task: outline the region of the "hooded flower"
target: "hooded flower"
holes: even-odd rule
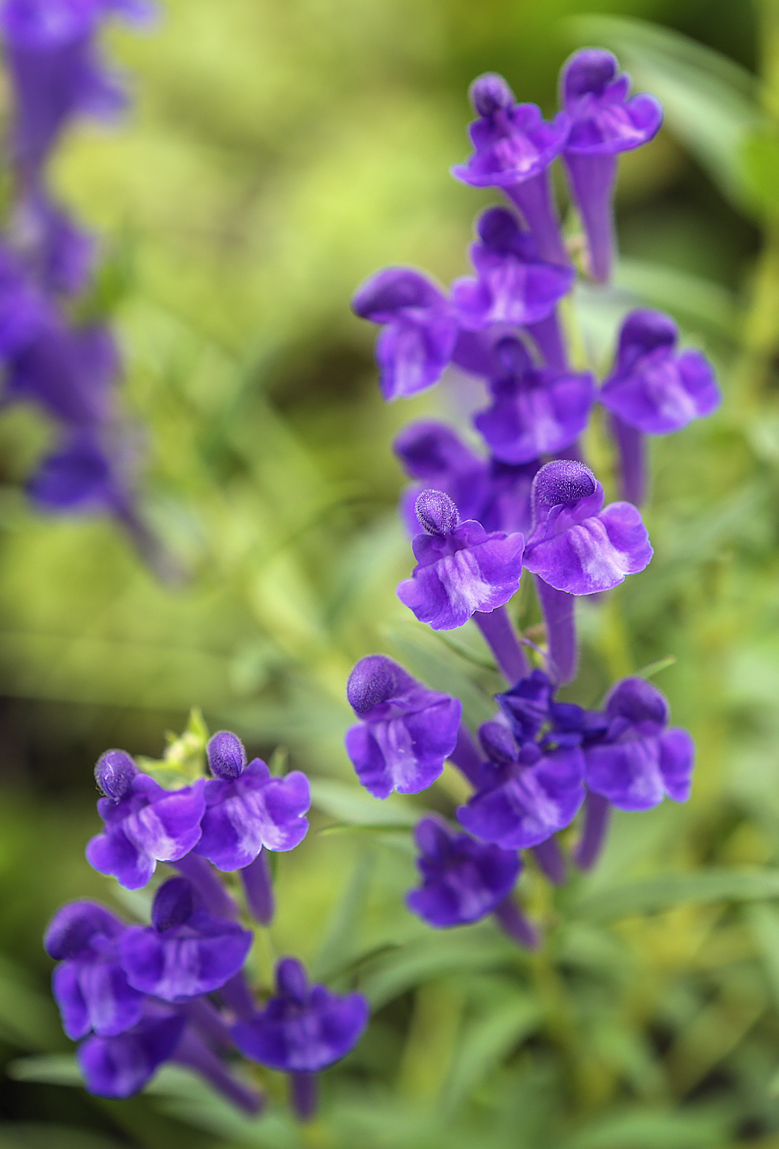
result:
[[[494,843],[506,850],[529,848],[544,842],[572,822],[584,799],[584,758],[579,747],[562,747],[547,751],[534,742],[517,743],[505,725],[492,721],[481,728],[480,737],[488,759],[483,768],[480,788],[468,802],[457,810],[458,819],[467,830],[483,841]]]
[[[434,927],[449,927],[473,922],[493,912],[513,889],[521,868],[517,853],[492,845],[487,845],[453,829],[439,818],[424,818],[416,827],[415,838],[420,854],[416,863],[423,879],[421,888],[411,891],[406,898],[409,909]]]
[[[64,906],[57,912],[46,931],[44,945],[49,956],[60,962],[53,973],[53,992],[61,1013],[63,1028],[70,1039],[79,1040],[92,1031],[101,1036],[121,1034],[131,1028],[141,1019],[145,994],[130,985],[119,959],[119,946],[126,929],[125,925],[104,907],[90,901],[78,901]]]
[[[358,316],[382,325],[376,348],[376,358],[381,370],[380,386],[385,399],[390,400],[415,394],[435,384],[452,357],[458,334],[458,325],[450,304],[439,288],[423,275],[412,268],[397,267],[386,269],[376,274],[359,289],[352,302],[353,309]]]
[[[171,1059],[182,1036],[186,1022],[184,1015],[149,1003],[146,1008],[145,1015],[133,1028],[117,1036],[90,1036],[78,1047],[77,1056],[87,1090],[94,1095],[112,1098],[126,1098],[139,1092],[148,1082],[162,1063]]]
[[[109,751],[99,761],[96,768],[96,779],[107,796],[98,800],[98,811],[106,825],[104,831],[89,842],[86,850],[87,860],[99,872],[113,876],[127,889],[138,889],[146,885],[154,872],[158,861],[175,861],[185,856],[199,840],[201,834],[200,823],[205,811],[204,782],[200,779],[192,786],[173,791],[165,790],[151,778],[138,772],[131,758],[122,751]],[[125,760],[123,770],[118,770],[114,761],[119,755]]]
[[[429,787],[441,774],[445,759],[453,752],[457,739],[461,716],[461,702],[447,695],[429,690],[409,675],[401,666],[381,654],[362,658],[352,671],[347,686],[347,696],[350,704],[361,721],[347,732],[345,741],[347,751],[361,783],[376,797],[385,798],[395,790],[401,793],[417,793]]]
[[[268,1001],[264,1009],[233,1027],[232,1034],[238,1048],[249,1058],[270,1068],[291,1073],[315,1073],[342,1058],[357,1044],[367,1025],[369,1009],[367,1000],[361,994],[339,995],[331,993],[322,985],[309,986],[303,964],[291,958],[283,958],[276,967],[277,994]]]
[[[172,1002],[182,1002],[217,990],[241,970],[252,942],[252,934],[235,923],[214,917],[201,907],[192,884],[184,877],[174,877],[163,884],[156,893],[151,912],[152,926],[125,929],[119,944],[122,966],[131,985],[138,991]]]
[[[604,716],[610,723],[601,738],[585,748],[588,788],[608,799],[613,805],[626,810],[645,810],[657,805],[666,795],[679,803],[689,799],[694,758],[694,744],[688,732],[681,728],[668,728],[668,704],[661,692],[646,680],[634,677],[622,680],[614,686],[607,699]]]
[[[619,73],[619,63],[611,53],[600,49],[583,49],[573,54],[561,72],[561,95],[563,106],[570,119],[570,129],[565,144],[566,158],[570,153],[590,155],[608,155],[642,146],[652,138],[662,125],[663,113],[660,103],[651,95],[640,94],[628,99],[631,78],[625,73]]]
[[[113,470],[107,454],[94,434],[87,432],[76,432],[66,436],[60,446],[42,459],[33,475],[26,481],[27,492],[33,502],[42,510],[50,512],[87,513],[105,512],[122,513],[130,507],[131,497],[119,476]]]
[[[522,568],[524,538],[522,534],[489,533],[475,520],[460,522],[457,506],[444,492],[428,490],[421,493],[416,504],[417,516],[426,533],[418,535],[413,540],[414,554],[418,561],[411,578],[398,584],[398,596],[420,621],[429,623],[434,629],[452,629],[463,625],[476,611],[490,612],[508,602],[518,589]]]
[[[595,396],[594,378],[588,373],[561,372],[534,367],[524,346],[514,337],[505,337],[496,344],[493,355],[501,368],[490,381],[492,405],[474,417],[474,425],[483,436],[495,458],[506,464],[527,464],[543,455],[558,452],[572,445],[586,427]]]
[[[649,310],[636,310],[628,316],[622,326],[614,371],[604,384],[599,397],[602,404],[626,424],[646,434],[665,434],[676,431],[695,418],[710,415],[722,400],[712,367],[702,353],[696,350],[676,351],[678,330],[674,322],[662,313]]]
[[[603,508],[603,489],[591,471],[581,463],[568,460],[556,460],[543,466],[536,476],[531,494],[534,526],[525,551],[524,565],[552,588],[574,595],[589,594],[610,589],[622,582],[627,574],[638,573],[648,565],[653,553],[639,512],[631,504],[617,502]]]

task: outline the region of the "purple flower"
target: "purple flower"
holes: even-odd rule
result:
[[[530,233],[521,229],[513,214],[505,208],[493,207],[484,212],[477,221],[478,242],[471,246],[470,253],[478,278],[463,278],[454,282],[452,289],[452,299],[461,327],[478,330],[494,323],[524,326],[535,323],[551,315],[557,302],[570,291],[575,276],[574,269],[541,261],[536,242]]]
[[[614,371],[605,382],[599,397],[604,406],[625,423],[646,434],[666,434],[680,429],[693,419],[711,414],[722,400],[712,367],[703,354],[697,350],[677,351],[678,328],[671,319],[657,311],[637,310],[628,315],[622,326]]]
[[[510,690],[497,694],[495,698],[504,714],[508,719],[514,734],[520,742],[535,739],[549,719],[554,687],[550,678],[544,671],[536,668],[526,677],[514,684]]]
[[[534,526],[525,551],[524,565],[556,590],[575,595],[589,594],[610,589],[624,581],[625,576],[645,569],[653,554],[639,511],[629,503],[613,503],[603,509],[603,489],[591,471],[581,463],[568,460],[555,460],[542,467],[534,480],[531,498],[533,506]]]
[[[200,906],[192,884],[184,877],[174,877],[163,884],[157,891],[152,907],[150,927],[130,927],[123,933],[119,945],[122,966],[129,982],[136,990],[172,1002],[182,1002],[217,990],[241,970],[252,942],[252,934],[235,923],[213,917]]]
[[[112,1098],[125,1098],[139,1092],[148,1082],[162,1063],[172,1057],[184,1031],[186,1019],[182,1014],[147,1004],[146,1014],[134,1028],[117,1036],[89,1036],[78,1048],[77,1057],[88,1091],[94,1095]]]
[[[564,747],[546,752],[534,742],[516,743],[508,729],[498,722],[484,724],[480,731],[482,744],[490,759],[483,768],[480,788],[467,804],[458,809],[457,816],[463,826],[481,840],[494,843],[507,850],[533,847],[545,841],[572,822],[584,799],[584,758],[579,747]]]
[[[570,130],[565,145],[564,158],[573,192],[589,241],[591,273],[596,280],[605,282],[610,277],[614,246],[612,200],[618,153],[638,147],[652,139],[662,125],[662,107],[654,97],[644,94],[627,99],[630,77],[619,73],[617,60],[611,53],[597,49],[584,49],[574,54],[564,67],[561,76],[561,99],[570,119]]]
[[[91,901],[78,901],[64,906],[56,913],[46,932],[44,945],[49,956],[60,962],[53,974],[53,992],[61,1013],[63,1028],[70,1039],[79,1040],[91,1032],[104,1036],[120,1034],[133,1027],[141,1017],[145,994],[129,984],[119,959],[119,945],[126,926],[105,908]]]
[[[444,762],[456,745],[461,717],[461,701],[444,694],[432,691],[414,679],[398,664],[382,655],[373,655],[362,659],[352,671],[347,686],[347,696],[350,704],[361,721],[347,732],[345,740],[346,749],[361,782],[375,797],[385,798],[396,789],[401,793],[417,793],[429,787],[441,774]]]
[[[48,323],[22,348],[10,359],[5,385],[7,397],[12,400],[25,400],[37,403],[59,421],[83,428],[104,424],[110,419],[113,390],[119,371],[118,355],[111,333],[101,325],[73,330],[52,314]]]
[[[34,280],[44,292],[52,294],[75,294],[85,287],[94,263],[96,244],[93,238],[75,224],[62,207],[55,203],[42,187],[32,186],[15,207],[11,227],[14,247]]]
[[[201,834],[200,823],[205,811],[204,780],[198,780],[193,786],[174,791],[166,791],[151,778],[141,773],[130,774],[129,769],[120,782],[112,781],[112,789],[107,796],[98,800],[98,811],[105,823],[105,830],[90,841],[86,849],[87,860],[99,872],[113,876],[127,889],[137,889],[146,885],[155,870],[157,861],[175,861],[185,856],[199,840]],[[99,784],[101,780],[101,759],[96,769]]]
[[[501,187],[519,208],[535,238],[541,258],[562,265],[568,262],[562,242],[548,178],[548,168],[562,150],[568,133],[569,121],[566,113],[560,112],[551,123],[544,123],[539,108],[531,104],[516,104],[513,94],[503,78],[494,74],[478,77],[471,87],[471,100],[480,118],[468,128],[475,151],[466,164],[454,166],[451,174],[470,185]]]
[[[600,741],[585,748],[588,788],[608,799],[613,805],[626,810],[644,810],[655,806],[667,795],[677,802],[684,802],[689,798],[694,755],[694,744],[688,732],[680,728],[668,728],[668,705],[663,695],[649,682],[636,677],[624,679],[614,686],[606,702],[605,715],[610,725]]]
[[[460,925],[473,922],[493,912],[515,885],[521,866],[517,853],[476,841],[468,835],[455,831],[440,819],[430,817],[422,820],[416,827],[415,839],[420,852],[417,865],[423,879],[422,888],[409,892],[406,899],[409,909],[434,927],[440,928]]]
[[[17,257],[0,244],[0,358],[7,361],[15,356],[36,339],[52,320],[52,309],[41,293],[29,283]]]
[[[455,502],[463,519],[477,519],[487,531],[527,532],[531,525],[530,496],[531,483],[540,465],[535,459],[531,464],[513,465],[477,457],[447,425],[431,421],[410,424],[395,440],[394,449],[409,475],[423,482],[407,490],[402,497],[401,511],[404,522],[411,536],[418,534],[418,521],[415,508],[417,499],[423,490],[432,488],[444,492]]]
[[[0,11],[0,29],[4,42],[14,95],[12,138],[16,161],[28,181],[41,168],[65,125],[76,115],[112,116],[125,106],[124,94],[115,77],[105,70],[94,40],[101,20],[115,12],[129,19],[145,19],[151,10],[148,6],[133,0],[6,0]]]
[[[366,999],[357,993],[344,996],[331,993],[322,985],[309,986],[303,965],[293,958],[283,958],[276,966],[277,994],[268,1001],[264,1009],[233,1027],[232,1034],[237,1046],[247,1057],[270,1068],[291,1073],[316,1073],[345,1056],[357,1044],[367,1025],[369,1009]]]
[[[383,326],[376,347],[376,358],[381,370],[380,386],[385,399],[390,400],[415,394],[435,384],[452,357],[458,333],[458,326],[450,304],[439,288],[419,272],[411,268],[397,267],[383,270],[366,282],[353,297],[352,306],[356,314]]]
[[[202,821],[202,835],[194,851],[205,857],[221,870],[230,871],[244,868],[257,858],[263,848],[279,851],[291,850],[302,841],[308,829],[308,822],[304,815],[310,807],[310,790],[308,780],[303,772],[293,771],[283,777],[271,777],[267,764],[256,758],[248,764],[235,752],[231,755],[226,753],[225,731],[209,742],[209,764],[217,777],[205,782],[205,811]]]
[[[66,436],[61,446],[41,460],[37,469],[26,483],[27,494],[38,507],[47,512],[92,513],[108,511],[121,514],[129,508],[130,495],[113,469],[108,457],[95,436],[88,432],[77,432]]]
[[[418,535],[413,539],[413,550],[418,561],[411,578],[400,583],[397,590],[398,596],[420,621],[429,623],[434,629],[452,629],[463,625],[474,612],[490,612],[508,602],[518,589],[522,568],[524,536],[518,533],[507,535],[502,532],[489,533],[475,520],[460,522],[457,507],[444,492],[424,490],[417,500],[417,516],[426,533]]]
[[[474,424],[485,439],[494,457],[502,462],[512,464],[527,464],[542,455],[558,452],[573,444],[586,427],[595,395],[594,378],[588,373],[561,372],[534,367],[524,346],[514,337],[505,337],[496,344],[494,352],[501,369],[490,381],[492,405],[474,417]]]

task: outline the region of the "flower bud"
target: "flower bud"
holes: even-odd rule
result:
[[[128,753],[118,749],[112,749],[105,752],[99,759],[95,767],[94,775],[98,786],[105,795],[115,801],[121,800],[128,792],[133,780],[138,773],[138,769]]]
[[[459,521],[459,513],[456,505],[452,499],[444,492],[433,490],[426,490],[421,492],[416,501],[415,508],[416,514],[420,524],[428,534],[445,537],[455,530]]]
[[[209,768],[215,777],[225,780],[234,779],[242,773],[247,763],[247,757],[243,744],[237,736],[227,731],[222,731],[213,735],[207,745],[207,755]]]
[[[478,77],[472,84],[470,90],[470,96],[473,107],[479,116],[487,117],[502,109],[510,108],[516,103],[514,94],[503,77],[495,73],[487,73]]]

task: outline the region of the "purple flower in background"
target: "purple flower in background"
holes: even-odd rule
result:
[[[277,993],[252,1017],[235,1025],[231,1030],[236,1044],[246,1056],[270,1068],[290,1073],[316,1073],[345,1056],[357,1044],[367,1025],[369,1012],[368,1001],[360,994],[339,995],[331,993],[322,985],[309,985],[302,963],[292,958],[285,958],[278,962],[276,969]]]
[[[417,793],[429,787],[441,774],[445,760],[452,752],[457,742],[462,707],[459,700],[428,689],[392,660],[381,655],[372,655],[360,660],[351,673],[347,686],[347,696],[350,704],[361,721],[347,732],[345,740],[346,749],[361,782],[375,797],[385,798],[395,790],[401,793]]]
[[[470,253],[478,278],[463,278],[454,282],[452,289],[452,298],[461,326],[477,330],[494,323],[522,326],[531,325],[551,315],[557,303],[571,289],[575,275],[573,267],[555,265],[541,260],[536,242],[531,234],[521,228],[513,214],[505,208],[493,207],[482,213],[476,224],[479,241],[471,246]]]
[[[474,186],[500,187],[517,205],[535,238],[542,258],[552,263],[564,264],[568,262],[562,243],[548,179],[548,168],[563,148],[568,132],[569,122],[566,113],[560,112],[551,123],[544,122],[540,110],[533,104],[516,104],[513,93],[503,78],[495,74],[484,74],[473,82],[470,93],[474,108],[480,118],[471,124],[469,131],[474,151],[467,163],[455,166],[451,171],[455,177]]]
[[[384,326],[376,344],[376,358],[381,370],[380,385],[384,398],[390,400],[414,394],[435,384],[452,357],[458,334],[458,326],[450,304],[442,292],[426,277],[412,268],[397,267],[383,270],[366,282],[353,297],[352,306],[357,315]]]
[[[54,202],[48,194],[39,187],[34,187],[15,205],[11,226],[12,243],[35,283],[47,294],[75,294],[85,288],[93,267],[97,244],[93,237],[78,227],[63,208]]]
[[[586,427],[595,396],[594,378],[588,373],[561,372],[534,367],[525,348],[516,338],[510,336],[500,339],[493,351],[501,370],[490,379],[491,406],[474,416],[474,425],[483,436],[495,458],[508,464],[528,464],[542,455],[558,452],[573,444]]]
[[[426,533],[418,535],[413,540],[414,554],[418,561],[411,578],[400,583],[397,592],[402,602],[409,607],[420,621],[429,623],[434,629],[452,629],[463,625],[476,611],[488,613],[507,603],[518,589],[522,568],[524,537],[518,533],[488,532],[475,520],[460,522],[457,507],[445,492],[423,491],[417,500],[417,516]]]
[[[415,841],[421,853],[416,863],[424,881],[421,888],[409,892],[406,899],[409,909],[436,928],[450,927],[473,922],[493,912],[513,889],[521,868],[517,853],[476,841],[468,835],[455,830],[439,819],[430,817],[420,821],[415,830]]]
[[[122,966],[129,982],[136,990],[172,1002],[182,1002],[217,990],[241,970],[252,942],[252,934],[235,923],[217,918],[206,912],[199,903],[193,886],[185,877],[174,877],[163,884],[156,893],[151,912],[151,927],[130,927],[123,933],[119,945]]]
[[[0,244],[0,358],[6,362],[12,359],[39,336],[52,321],[52,311],[48,302],[40,292],[28,282],[19,260],[4,244]]]
[[[301,771],[293,771],[283,777],[271,777],[267,764],[256,758],[247,765],[239,740],[228,732],[222,732],[209,742],[209,766],[216,777],[205,782],[205,812],[202,819],[202,836],[194,848],[196,853],[205,857],[222,871],[243,869],[256,859],[263,848],[278,851],[291,850],[302,841],[308,829],[308,821],[304,816],[310,806],[310,790],[307,777]],[[230,753],[225,735],[234,740]]]
[[[689,799],[695,745],[685,729],[667,727],[669,712],[667,701],[658,689],[644,679],[635,677],[622,680],[613,687],[606,702],[605,715],[610,724],[601,739],[585,749],[588,788],[623,810],[644,810],[655,806],[667,795],[679,803]]]
[[[105,830],[90,841],[86,849],[87,860],[99,872],[113,876],[127,889],[137,889],[146,885],[155,870],[157,861],[175,861],[185,856],[199,840],[201,833],[200,824],[205,811],[204,780],[198,780],[193,786],[174,791],[166,791],[151,778],[138,772],[130,756],[126,755],[125,772],[117,774],[114,758],[123,751],[110,751],[97,764],[95,777],[107,796],[98,800],[98,811],[105,823]],[[108,754],[110,758],[110,789],[102,784],[107,768]]]
[[[481,840],[494,843],[507,850],[529,848],[547,841],[552,835],[570,824],[584,801],[584,758],[579,747],[563,747],[546,752],[534,742],[517,743],[507,727],[497,722],[490,722],[480,728],[480,740],[489,760],[483,767],[480,787],[475,795],[457,811],[458,819],[465,828]]]
[[[105,908],[91,901],[78,901],[64,906],[56,913],[46,932],[43,944],[49,956],[60,962],[53,974],[53,992],[61,1013],[63,1028],[70,1039],[79,1040],[91,1032],[104,1036],[120,1034],[131,1028],[141,1019],[145,994],[130,985],[119,959],[119,944],[127,927]]]
[[[542,467],[534,480],[532,495],[534,526],[525,551],[524,565],[551,587],[573,595],[589,594],[611,589],[623,581],[626,575],[639,572],[647,566],[653,554],[639,511],[629,503],[613,503],[603,509],[603,488],[586,465],[569,460],[555,460]]]
[[[612,201],[618,153],[638,147],[651,140],[660,128],[663,116],[662,107],[653,96],[641,94],[628,99],[630,76],[618,72],[618,62],[611,53],[598,49],[582,49],[570,58],[561,72],[561,101],[570,118],[570,130],[565,145],[564,156],[574,197],[588,237],[591,273],[594,279],[606,282],[610,276],[614,247]]]
[[[604,384],[599,397],[601,402],[612,414],[613,426],[620,450],[622,483],[625,497],[637,502],[643,501],[645,486],[645,462],[642,436],[646,434],[667,434],[680,429],[693,419],[711,414],[722,400],[712,366],[701,352],[695,349],[677,352],[678,329],[671,319],[659,312],[650,310],[636,310],[627,316],[621,329],[614,371]]]
[[[115,13],[131,20],[146,20],[152,8],[139,0],[6,0],[0,9],[0,32],[4,42],[14,97],[12,140],[15,160],[26,184],[35,178],[66,124],[76,115],[112,116],[126,105],[123,90],[101,60],[95,38],[102,20]]]
[[[87,1090],[94,1095],[112,1098],[125,1098],[139,1092],[148,1082],[162,1063],[172,1058],[183,1033],[186,1022],[184,1015],[148,1004],[145,1016],[131,1029],[117,1036],[90,1036],[78,1047],[77,1056]]]
[[[69,435],[61,446],[42,460],[26,485],[27,493],[35,504],[44,511],[78,513],[112,512],[120,514],[129,512],[130,500],[129,493],[113,469],[108,457],[93,434],[87,432]]]
[[[63,321],[52,313],[49,320],[24,347],[20,348],[9,361],[5,384],[7,400],[36,402],[59,421],[81,429],[106,424],[111,418],[114,389],[120,370],[117,349],[109,329],[99,325],[77,329],[68,328]]]
[[[550,677],[543,671],[537,668],[513,685],[510,690],[497,694],[495,698],[508,720],[515,736],[520,742],[535,739],[549,719],[554,687]]]

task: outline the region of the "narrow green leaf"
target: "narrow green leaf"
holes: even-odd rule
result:
[[[359,919],[368,893],[374,864],[373,854],[365,849],[357,860],[349,882],[327,928],[321,947],[312,965],[312,977],[316,980],[327,980],[337,966],[343,965],[345,955],[353,954],[359,926]]]
[[[406,802],[401,796],[394,796],[384,800],[374,798],[357,785],[330,779],[312,778],[310,782],[313,806],[342,823],[355,826],[392,828],[413,826],[423,814],[423,809]]]
[[[779,870],[710,870],[699,873],[668,874],[606,889],[582,898],[571,905],[572,912],[578,916],[593,921],[604,922],[632,915],[666,910],[689,902],[750,901],[779,897]]]

